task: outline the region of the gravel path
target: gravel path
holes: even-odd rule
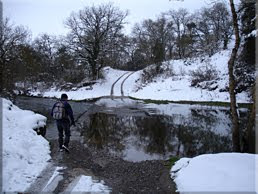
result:
[[[166,161],[147,161],[136,163],[125,161],[119,158],[112,157],[103,152],[84,147],[82,144],[77,141],[71,141],[71,154],[57,152],[57,144],[53,142],[52,156],[55,162],[60,166],[65,165],[67,168],[63,172],[64,179],[60,181],[54,193],[59,193],[65,191],[68,186],[74,179],[80,175],[86,175],[93,176],[94,179],[99,180],[104,180],[105,184],[112,189],[112,193],[175,193],[175,186],[172,181],[169,174],[169,169],[166,165]],[[56,157],[61,154],[63,157]]]

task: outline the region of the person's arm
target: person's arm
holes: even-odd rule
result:
[[[66,106],[67,113],[71,120],[71,125],[75,125],[73,113],[72,109],[70,105],[70,104],[67,103]]]
[[[55,103],[52,108],[51,112],[51,116],[53,116],[53,111],[56,104],[57,103]]]

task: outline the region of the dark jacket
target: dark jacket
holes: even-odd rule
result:
[[[57,120],[57,122],[65,122],[69,121],[71,123],[69,124],[74,124],[74,118],[72,109],[69,103],[65,100],[61,100],[61,101],[64,105],[65,111],[69,118],[65,118],[60,120]],[[53,110],[56,105],[58,102],[57,102],[53,105],[52,109],[51,114],[52,117],[53,115]]]

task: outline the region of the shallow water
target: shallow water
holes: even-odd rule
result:
[[[145,104],[141,101],[135,101],[128,99],[101,99],[95,104],[100,107],[98,111],[85,116],[88,120],[84,124],[82,128],[84,138],[89,145],[94,146],[100,149],[104,149],[113,154],[126,160],[133,161],[137,161],[159,159],[167,159],[172,156],[187,157],[192,157],[201,154],[207,153],[228,152],[232,152],[231,128],[231,124],[229,108],[225,107],[217,107],[196,105],[174,104],[172,103],[163,105],[149,104]],[[242,120],[245,120],[247,113],[247,109],[240,109]]]
[[[77,121],[77,125],[87,145],[102,149],[114,155],[129,161],[135,161],[166,159],[172,156],[187,157],[192,157],[201,154],[207,153],[232,152],[231,127],[230,111],[228,107],[203,106],[199,105],[175,104],[172,103],[159,105],[155,104],[146,104],[142,101],[138,100],[137,101],[126,98],[102,98],[95,102],[70,102],[74,112],[74,115]],[[23,97],[18,97],[16,104],[23,109],[29,109],[44,115],[48,117],[48,122],[53,125],[54,121],[50,117],[50,111],[53,104],[56,100],[50,99]],[[241,120],[243,124],[247,117],[248,109],[240,109]],[[47,131],[47,138],[52,139],[57,138],[57,131]]]

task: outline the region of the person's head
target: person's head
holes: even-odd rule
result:
[[[61,96],[61,100],[68,100],[68,98],[67,94],[63,93]]]

